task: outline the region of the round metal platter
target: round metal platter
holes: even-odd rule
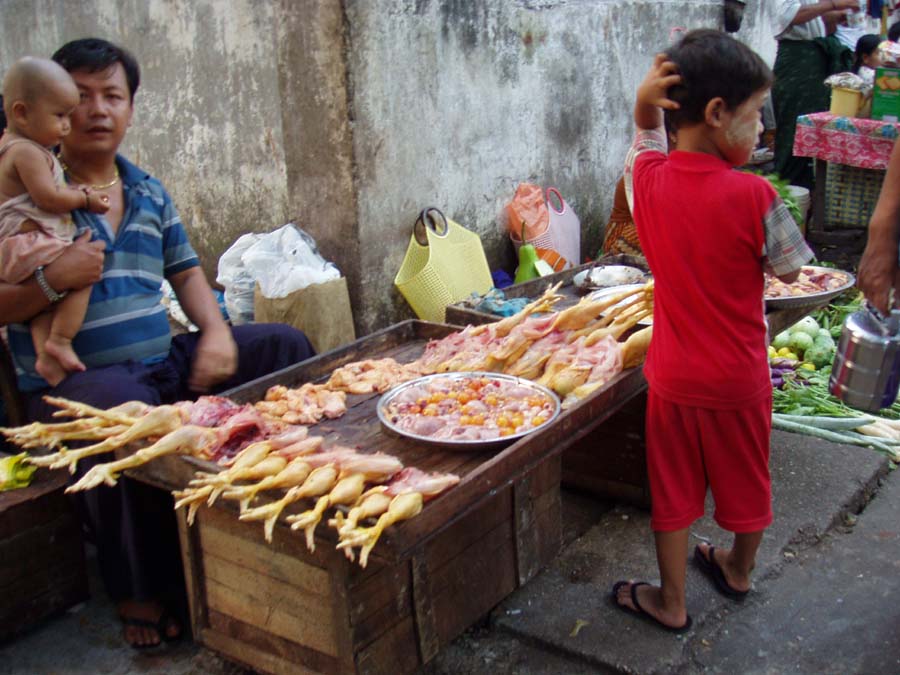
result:
[[[477,451],[500,447],[511,443],[553,422],[559,416],[561,408],[558,396],[550,389],[526,379],[500,373],[473,371],[434,374],[420,377],[397,386],[382,395],[377,404],[377,415],[384,428],[397,435],[431,445],[459,451]],[[396,427],[389,419],[387,409],[394,398],[410,388],[425,384],[435,379],[468,380],[485,378],[512,383],[532,390],[548,397],[553,405],[552,413],[544,423],[532,429],[497,438],[484,440],[464,440],[438,439],[413,433]]]
[[[772,298],[764,298],[767,309],[781,309],[801,307],[820,304],[836,297],[854,286],[856,282],[854,275],[849,272],[840,269],[805,265],[801,269],[817,272],[839,272],[847,277],[847,281],[840,286],[830,290],[800,295]]]

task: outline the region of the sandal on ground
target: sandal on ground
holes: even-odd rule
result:
[[[694,560],[699,569],[710,578],[718,592],[727,597],[736,601],[743,601],[750,591],[746,590],[742,591],[736,589],[729,584],[720,565],[716,560],[714,555],[715,547],[710,545],[708,548],[708,558],[703,552],[699,545],[694,548]]]
[[[155,631],[159,638],[159,642],[144,644],[125,640],[132,648],[140,650],[156,648],[165,643],[171,643],[176,642],[181,639],[183,633],[183,629],[180,622],[177,617],[167,611],[163,611],[159,618],[155,621],[129,616],[120,616],[120,620],[124,628],[132,627],[145,628]],[[167,629],[174,624],[179,628],[178,633],[173,636],[168,633]]]
[[[613,584],[611,597],[613,605],[617,608],[648,622],[669,632],[681,634],[691,629],[692,625],[692,618],[688,615],[683,626],[671,626],[662,622],[654,616],[643,609],[638,600],[637,589],[640,586],[650,586],[649,582],[641,581],[632,582],[626,581],[620,581]],[[634,609],[618,602],[618,590],[631,583],[630,595]]]

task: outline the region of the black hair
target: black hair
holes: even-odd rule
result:
[[[852,70],[853,73],[858,73],[863,63],[863,58],[871,54],[878,49],[880,43],[880,39],[877,35],[871,34],[867,34],[860,37],[856,43],[855,58]]]
[[[125,49],[99,38],[83,38],[66,43],[53,54],[52,58],[69,72],[84,70],[93,73],[107,69],[117,63],[121,63],[129,89],[130,99],[132,103],[140,83],[140,69],[137,61],[133,55]]]
[[[900,41],[900,21],[897,21],[889,28],[888,33],[888,39],[891,41],[896,42]]]
[[[7,124],[7,120],[4,107],[4,103],[2,94],[0,94],[0,132],[5,131]]]
[[[668,97],[680,105],[679,109],[665,111],[669,123],[676,132],[681,126],[701,123],[705,118],[705,108],[710,100],[721,96],[728,111],[734,110],[756,93],[772,86],[775,77],[768,65],[750,48],[722,31],[711,29],[697,29],[689,32],[673,47],[667,51],[667,57],[677,65],[682,82],[668,89]]]

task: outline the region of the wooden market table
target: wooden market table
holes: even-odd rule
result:
[[[816,179],[813,196],[813,219],[807,236],[812,243],[854,244],[861,252],[865,239],[865,232],[879,194],[884,175],[894,143],[900,134],[900,124],[870,119],[836,116],[826,111],[798,116],[793,151],[794,156],[814,158]]]
[[[376,414],[377,395],[349,395],[346,415],[311,426],[310,434],[326,436],[326,446],[336,442],[369,451],[385,451],[422,470],[458,473],[461,482],[426,505],[419,516],[389,528],[372,553],[366,570],[349,561],[336,549],[334,531],[322,524],[317,528],[315,553],[307,551],[302,534],[294,533],[280,519],[271,545],[264,542],[262,523],[238,521],[235,503],[221,500],[212,508],[201,508],[192,527],[179,511],[179,525],[194,637],[203,644],[263,672],[402,673],[414,671],[553,559],[561,542],[560,454],[609,419],[645,386],[640,367],[620,373],[604,387],[560,415],[557,420],[502,449],[476,452],[451,451],[384,433]],[[455,327],[409,320],[224,394],[237,401],[259,401],[272,384],[291,386],[326,380],[336,367],[365,358],[392,357],[404,363],[419,357],[429,339],[447,336]],[[184,488],[196,469],[217,470],[215,465],[191,458],[164,457],[130,473],[136,478],[168,490]]]

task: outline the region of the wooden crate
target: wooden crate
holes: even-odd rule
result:
[[[29,628],[42,619],[66,609],[88,597],[88,586],[80,526],[69,500],[63,493],[68,477],[67,473],[38,470],[30,487],[0,493],[0,630],[0,641],[5,640]]]
[[[188,527],[182,517],[180,528],[195,640],[231,658],[266,673],[407,673],[415,670],[550,561],[560,546],[559,457],[549,459],[512,484],[493,492],[481,503],[391,562],[375,555],[364,570],[334,549],[334,541],[320,536],[315,553],[309,553],[301,537],[279,523],[271,545],[265,542],[259,523],[241,523],[230,509],[221,507],[199,511],[194,527]]]
[[[365,571],[336,551],[333,531],[323,525],[317,529],[315,554],[307,551],[302,537],[279,522],[272,545],[265,544],[260,523],[240,523],[230,501],[199,513],[193,528],[180,523],[194,634],[205,645],[262,672],[406,673],[416,669],[550,561],[560,546],[560,453],[609,417],[640,390],[643,380],[638,368],[623,373],[546,426],[500,450],[477,453],[447,451],[383,433],[375,409],[378,396],[349,396],[346,415],[312,427],[310,432],[350,446],[393,454],[409,465],[432,471],[453,471],[462,477],[459,484],[427,504],[419,516],[389,528],[374,550]],[[274,384],[292,385],[326,378],[337,366],[360,359],[390,356],[406,362],[418,357],[428,339],[445,336],[453,327],[410,320],[225,394],[238,401],[256,401]],[[196,468],[215,468],[200,460],[166,457],[131,473],[136,478],[170,489],[184,487]],[[301,504],[287,510],[294,513],[310,505]]]

